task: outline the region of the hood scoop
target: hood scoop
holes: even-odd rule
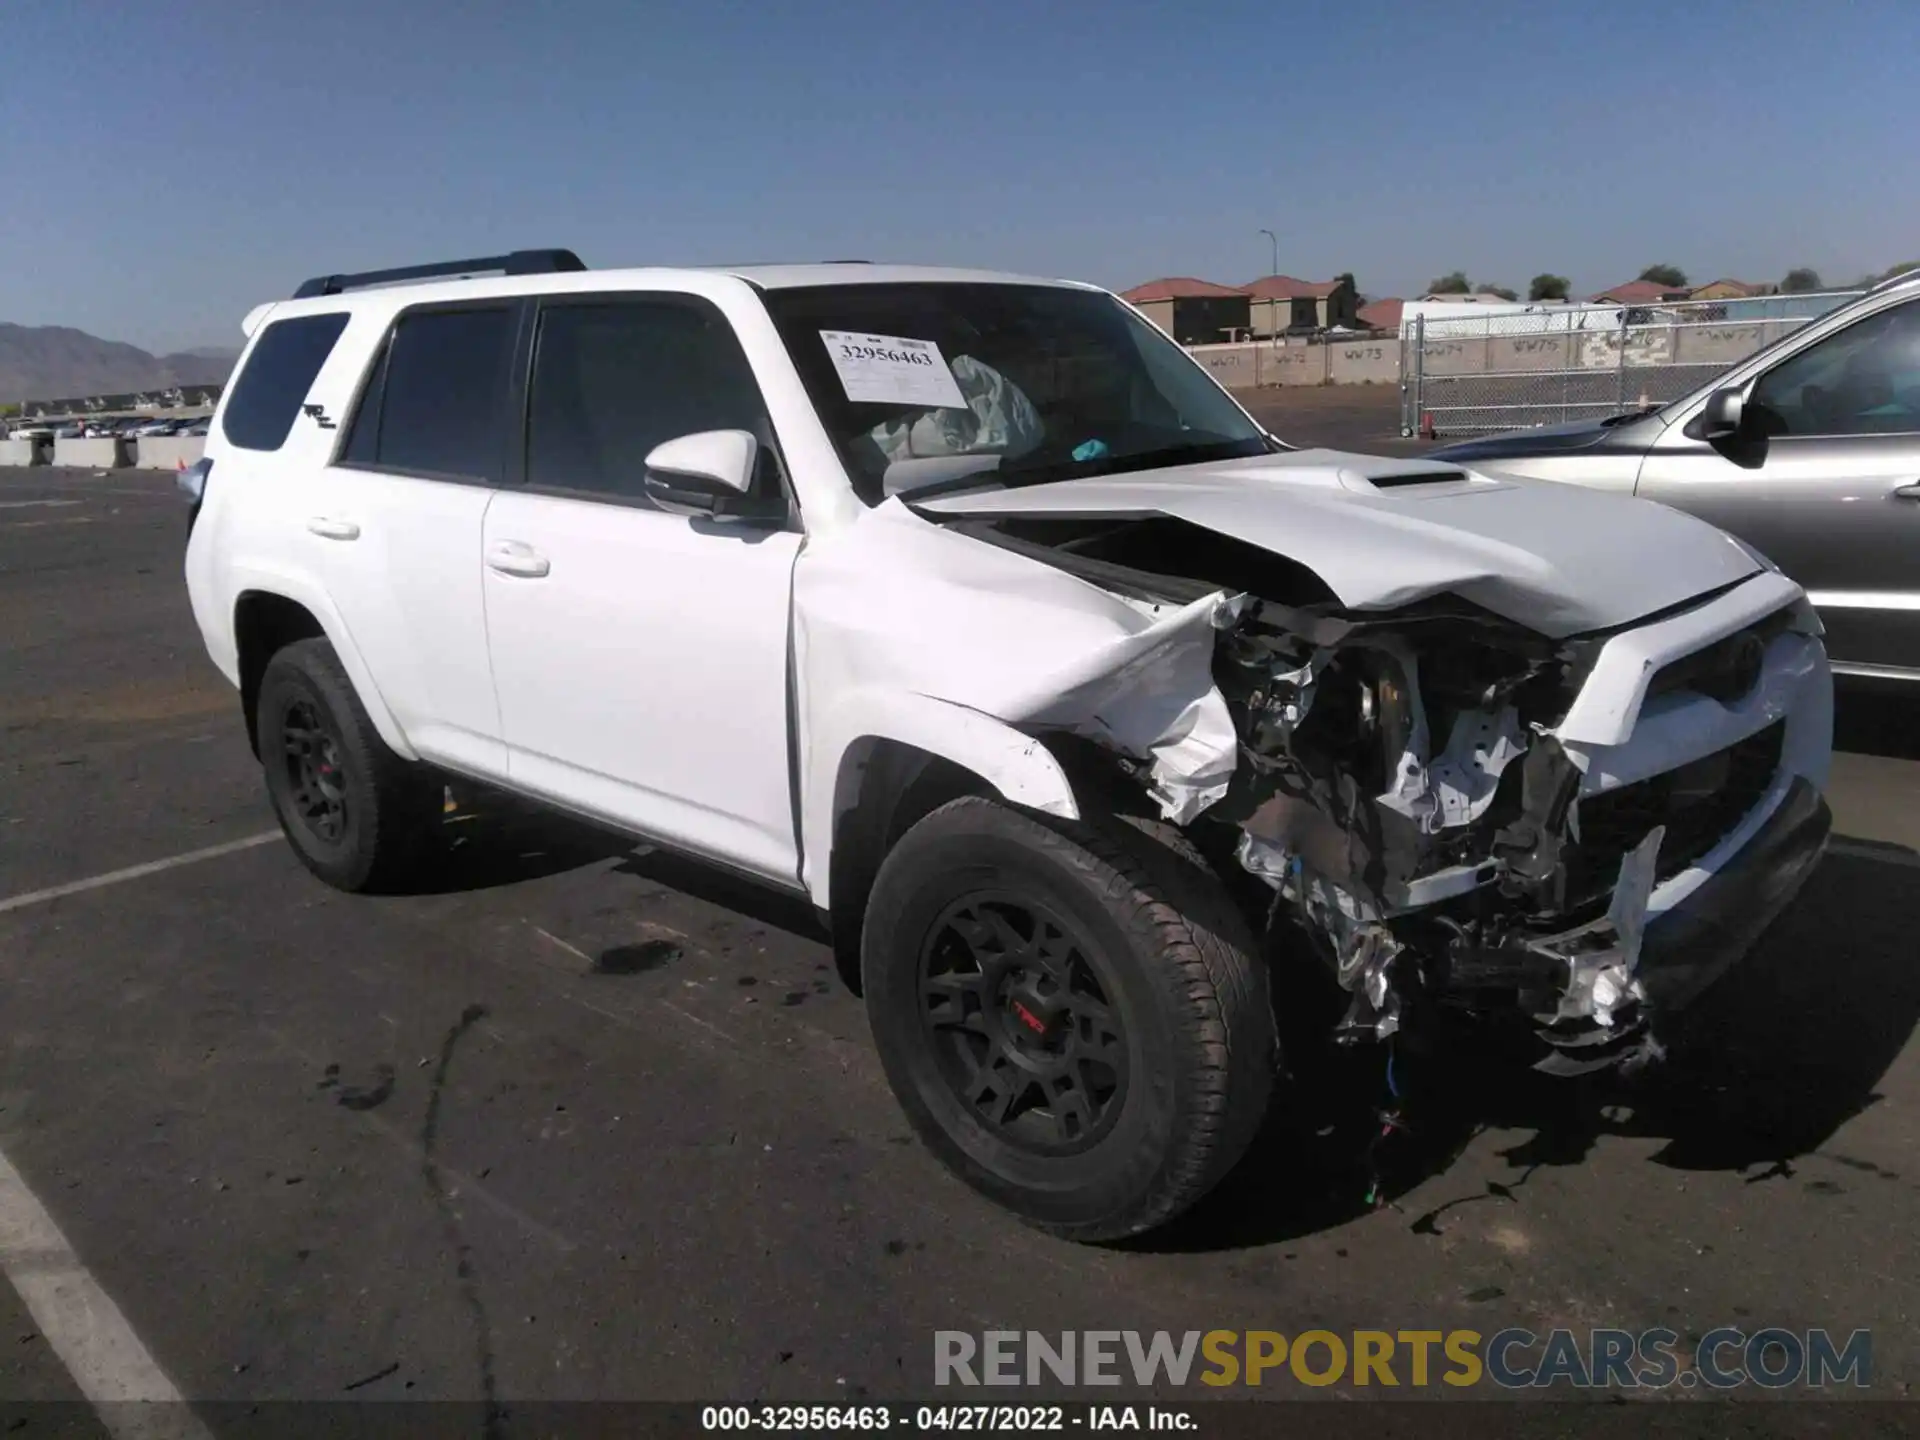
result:
[[[1457,488],[1472,484],[1472,479],[1466,471],[1456,469],[1410,472],[1388,472],[1359,477],[1363,483],[1376,490],[1401,489],[1418,487],[1445,486]]]

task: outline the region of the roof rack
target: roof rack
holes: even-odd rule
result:
[[[315,277],[302,283],[292,297],[299,299],[336,294],[351,289],[398,282],[496,272],[511,276],[582,271],[588,267],[571,251],[564,249],[517,250],[504,255],[434,263],[386,270]]]

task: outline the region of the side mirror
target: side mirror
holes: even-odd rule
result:
[[[646,456],[644,486],[648,496],[664,508],[683,513],[725,514],[735,510],[751,491],[759,450],[756,437],[744,430],[713,430],[681,436],[658,445]]]
[[[1711,442],[1730,440],[1739,437],[1743,430],[1745,415],[1744,398],[1741,390],[1729,388],[1716,391],[1708,399],[1701,413],[1699,426],[1701,438]]]

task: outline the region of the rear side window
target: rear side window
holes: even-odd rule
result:
[[[348,465],[498,482],[501,477],[506,435],[509,366],[516,311],[507,307],[412,312],[401,316],[370,378],[341,459]]]
[[[347,324],[347,313],[333,313],[286,319],[269,324],[256,343],[227,401],[221,428],[229,444],[255,451],[277,451],[285,442],[313,382]]]

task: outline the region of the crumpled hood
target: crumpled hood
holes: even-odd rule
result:
[[[1448,592],[1553,638],[1619,626],[1741,580],[1762,568],[1742,546],[1716,527],[1658,504],[1569,485],[1490,478],[1428,459],[1398,460],[1325,450],[1309,451],[928,498],[910,504],[930,518],[1169,516],[1258,546],[1312,568],[1348,609],[1387,609]]]

